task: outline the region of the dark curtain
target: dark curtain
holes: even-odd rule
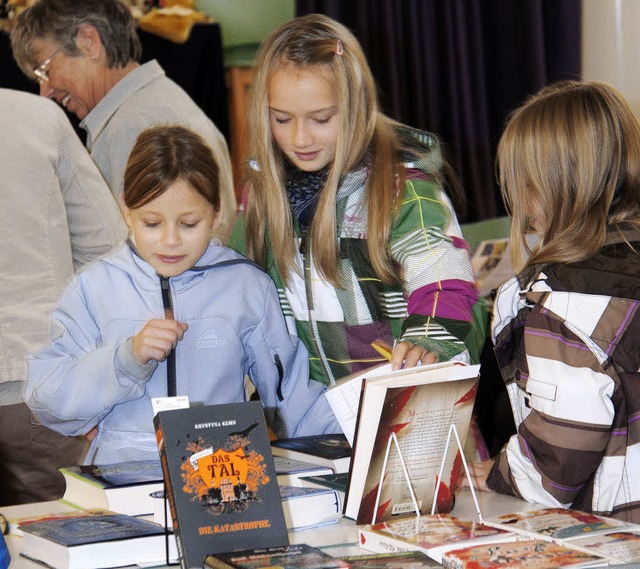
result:
[[[459,178],[467,200],[466,211],[459,211],[461,222],[477,221],[505,214],[494,176],[495,149],[506,118],[511,111],[544,85],[562,79],[579,79],[581,58],[581,0],[296,0],[297,15],[315,12],[325,14],[347,25],[360,40],[378,84],[383,110],[397,120],[438,134],[444,145],[446,156]]]

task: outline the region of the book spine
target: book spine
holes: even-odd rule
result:
[[[164,438],[162,432],[162,426],[158,425],[156,432],[156,436],[158,441],[160,459],[165,485],[165,489],[164,493],[165,497],[169,502],[169,507],[170,513],[173,523],[173,531],[175,536],[177,551],[181,567],[181,569],[189,569],[186,558],[183,540],[182,538],[181,529],[178,519],[175,501],[171,481],[170,473],[164,443]]]
[[[425,551],[415,546],[412,546],[396,539],[379,533],[374,531],[370,531],[362,529],[358,529],[358,543],[361,548],[374,553],[392,553],[412,551]]]

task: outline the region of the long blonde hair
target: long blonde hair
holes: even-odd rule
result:
[[[336,142],[335,157],[330,167],[325,185],[321,193],[310,231],[314,262],[321,275],[336,286],[340,286],[336,237],[336,195],[341,177],[361,164],[364,156],[369,154],[366,196],[368,211],[368,249],[375,272],[385,283],[397,279],[387,247],[394,213],[399,203],[398,188],[402,187],[404,172],[401,158],[400,143],[395,131],[396,123],[379,111],[375,82],[358,41],[346,27],[325,16],[313,14],[292,20],[273,32],[265,41],[260,49],[249,117],[250,152],[260,168],[251,172],[252,191],[247,211],[246,236],[248,253],[258,263],[266,265],[266,239],[270,240],[276,264],[285,284],[289,272],[296,269],[294,261],[295,245],[291,212],[285,188],[284,171],[285,158],[272,137],[269,116],[268,88],[270,79],[277,70],[290,65],[297,69],[323,72],[335,86],[338,99],[339,134]]]
[[[604,245],[608,229],[629,225],[640,229],[640,125],[625,99],[612,86],[597,82],[564,81],[544,88],[513,113],[499,142],[497,154],[497,175],[505,204],[512,217],[511,235],[513,264],[518,269],[541,263],[574,262],[590,258]],[[534,206],[543,218],[535,220],[540,239],[525,263],[523,259],[531,213]]]

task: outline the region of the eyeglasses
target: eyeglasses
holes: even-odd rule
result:
[[[51,56],[46,59],[43,63],[34,69],[33,73],[35,77],[37,82],[40,84],[49,82],[49,76],[48,74],[49,68],[52,62],[62,49],[62,47],[57,48]]]

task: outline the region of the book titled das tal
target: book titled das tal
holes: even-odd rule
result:
[[[139,518],[111,512],[80,511],[74,516],[69,515],[40,521],[26,522],[19,525],[23,536],[21,552],[22,556],[56,569],[89,569],[126,566],[144,563],[157,565],[178,559],[174,537],[166,534],[164,528],[152,522]]]
[[[163,475],[159,460],[149,460],[145,461],[133,461],[114,464],[73,466],[60,469],[66,484],[63,500],[80,508],[101,508],[129,515],[148,515],[153,513],[153,503],[150,493],[162,490],[164,486]]]
[[[362,379],[354,446],[344,512],[347,517],[355,519],[357,524],[368,524],[416,513],[430,514],[435,499],[437,512],[445,513],[451,510],[462,461],[460,450],[455,442],[449,438],[452,424],[456,429],[462,445],[466,440],[477,390],[479,367],[453,362],[444,362]],[[438,475],[443,464],[442,479],[438,481]]]
[[[250,548],[288,546],[288,536],[263,409],[259,401],[194,407],[159,412],[154,419],[162,466],[167,487],[169,504],[182,569],[199,568],[208,554]]]
[[[203,567],[207,569],[306,569],[333,569],[348,568],[352,566],[340,559],[334,558],[317,548],[303,544],[293,544],[289,546],[257,549],[211,555],[206,558]]]

